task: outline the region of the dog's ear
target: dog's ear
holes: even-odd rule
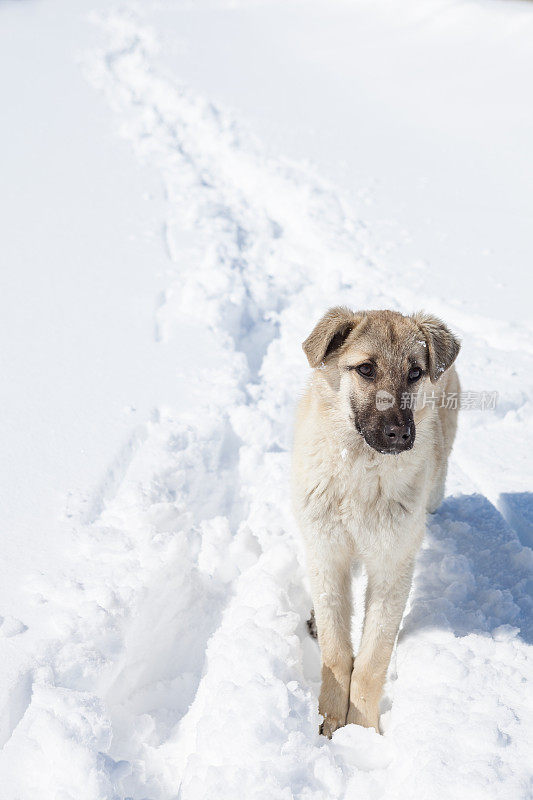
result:
[[[446,370],[453,364],[460,350],[460,343],[458,339],[440,319],[424,312],[418,312],[411,317],[418,325],[424,337],[428,353],[428,365],[431,382],[435,383]]]
[[[341,346],[360,319],[361,315],[355,313],[346,307],[337,306],[329,309],[317,324],[311,333],[303,343],[302,347],[312,368],[318,367],[323,362]]]

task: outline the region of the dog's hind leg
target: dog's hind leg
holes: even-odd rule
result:
[[[429,496],[427,504],[427,513],[433,514],[436,512],[441,504],[445,494],[445,486],[446,470],[439,482],[433,487]]]
[[[317,640],[317,631],[315,615],[314,608],[311,608],[310,616],[306,623],[309,635],[313,638]]]

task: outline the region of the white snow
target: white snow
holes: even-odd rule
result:
[[[270,2],[124,3],[114,10],[101,0],[54,0],[0,5],[0,80],[4,91],[2,235],[3,415],[2,585],[0,589],[0,783],[5,800],[235,800],[315,800],[348,798],[531,798],[533,587],[531,464],[533,343],[529,318],[532,106],[528,101],[533,63],[533,6],[513,2],[409,0],[400,7],[385,0]],[[288,486],[292,413],[308,371],[300,344],[323,309],[337,303],[410,312],[424,307],[447,319],[464,341],[458,364],[464,390],[499,392],[495,411],[463,411],[444,504],[431,520],[382,703],[382,735],[350,725],[328,741],[318,735],[319,654],[305,627],[310,601],[301,544],[290,510]],[[354,636],[360,625],[362,589],[359,581]]]

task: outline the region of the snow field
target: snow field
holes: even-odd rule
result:
[[[531,431],[531,342],[521,326],[467,317],[440,298],[432,308],[457,328],[465,343],[458,368],[467,387],[493,389],[485,381],[504,372],[511,356],[515,367],[495,414],[464,413],[449,480],[451,495],[431,519],[383,701],[383,736],[351,725],[336,733],[331,742],[318,735],[319,656],[304,624],[310,607],[302,548],[290,508],[288,485],[292,411],[308,372],[299,345],[325,306],[340,302],[359,307],[392,307],[409,313],[428,301],[380,264],[380,249],[346,198],[310,168],[267,156],[233,116],[154,69],[157,37],[128,11],[99,17],[105,46],[87,60],[86,73],[117,113],[122,133],[139,157],[159,168],[168,203],[162,238],[175,272],[156,313],[156,337],[168,344],[181,335],[183,319],[203,324],[210,334],[209,354],[200,350],[193,378],[202,390],[202,403],[187,414],[160,407],[139,429],[124,457],[119,479],[75,521],[71,559],[61,580],[35,579],[32,591],[48,627],[21,693],[0,761],[7,798],[35,799],[234,800],[327,800],[335,798],[531,798],[530,744],[533,732],[533,702],[524,685],[531,676],[531,550],[525,545],[523,521],[529,514],[524,429]],[[490,440],[484,468],[472,470],[472,448],[479,439]],[[519,486],[522,500],[499,502],[499,490],[511,493]]]

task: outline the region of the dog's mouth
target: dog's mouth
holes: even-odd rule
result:
[[[411,450],[414,444],[414,437],[408,444],[400,446],[393,446],[386,448],[382,448],[374,445],[370,445],[373,449],[382,454],[397,455]]]

